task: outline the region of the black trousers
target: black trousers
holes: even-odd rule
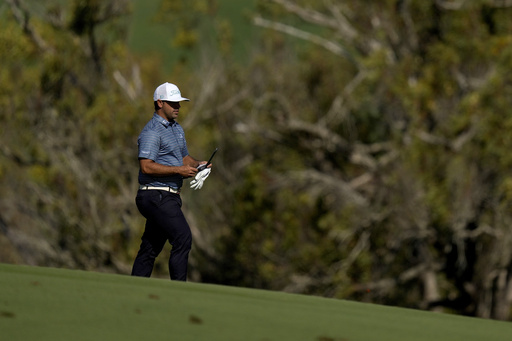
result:
[[[168,240],[172,246],[171,253],[169,259],[169,273],[172,280],[186,281],[187,277],[188,257],[191,249],[192,239],[191,230],[181,210],[182,202],[179,194],[171,193],[166,191],[154,190],[139,190],[136,197],[136,204],[140,212],[146,219],[145,230],[141,239],[142,241],[132,269],[132,276],[150,277],[153,269],[155,260],[162,250]]]

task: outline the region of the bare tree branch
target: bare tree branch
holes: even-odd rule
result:
[[[328,112],[318,122],[326,126],[331,126],[336,125],[345,119],[348,115],[348,108],[344,107],[344,99],[349,97],[359,84],[364,80],[367,75],[365,71],[361,70],[343,89],[343,91],[333,100]]]
[[[492,7],[497,8],[507,8],[512,7],[512,0],[492,0],[490,4]]]
[[[287,122],[287,126],[284,128],[293,131],[302,131],[307,132],[321,139],[326,147],[327,150],[332,150],[343,149],[348,150],[349,146],[348,142],[339,135],[335,133],[331,130],[321,125],[317,124],[313,125],[309,123],[298,119],[290,118]]]
[[[358,34],[354,27],[350,23],[338,4],[334,4],[331,0],[324,0],[333,17],[332,18],[314,10],[303,8],[292,2],[287,0],[273,0],[274,2],[279,4],[284,7],[288,11],[296,15],[306,21],[323,27],[327,27],[339,32],[344,39],[351,41],[356,38]]]
[[[474,4],[466,0],[436,0],[436,4],[441,8],[447,10],[453,10],[455,11],[463,9],[467,5]],[[512,7],[512,0],[488,0],[485,4],[493,8],[507,8]]]
[[[395,278],[384,278],[380,280],[373,282],[368,283],[358,286],[358,290],[363,291],[367,291],[365,290],[388,292],[396,288],[400,283],[404,283],[413,280],[421,278],[426,271],[430,270],[434,271],[438,271],[443,268],[441,264],[433,264],[421,263],[404,271],[400,275]]]
[[[346,16],[342,11],[340,7],[343,5],[335,3],[331,0],[324,0],[328,8],[332,14],[336,21],[336,28],[341,35],[341,36],[350,41],[356,39],[358,35],[358,31],[354,27],[349,21]]]
[[[359,206],[368,206],[368,200],[354,189],[350,184],[345,182],[340,179],[312,169],[302,171],[293,171],[289,173],[287,177],[282,179],[284,181],[292,181],[293,184],[300,184],[307,185],[305,189],[313,195],[317,196],[323,193],[335,193],[346,200]]]
[[[319,36],[303,31],[291,26],[276,22],[265,19],[258,16],[253,19],[254,24],[259,26],[268,28],[285,33],[292,36],[308,41],[317,45],[321,46],[336,55],[344,57],[355,65],[359,67],[359,66],[353,55],[344,47],[330,40],[325,39]]]
[[[416,50],[419,44],[419,40],[416,31],[414,21],[410,12],[409,5],[410,1],[404,1],[400,7],[400,14],[405,24],[407,36],[407,40],[411,49]]]
[[[331,18],[326,16],[319,12],[301,7],[294,3],[290,1],[286,0],[271,0],[274,2],[279,4],[285,8],[288,12],[295,14],[299,17],[308,22],[320,25],[321,26],[329,27],[336,30],[339,26],[337,21]],[[355,32],[349,30],[351,35],[355,35]]]
[[[17,21],[23,29],[24,31],[31,39],[40,50],[45,51],[54,52],[53,48],[47,44],[45,40],[40,36],[30,23],[30,15],[28,11],[24,9],[24,5],[22,0],[5,0],[9,5],[14,16]]]
[[[465,5],[466,1],[467,0],[436,0],[436,4],[440,7],[446,10],[459,10]]]

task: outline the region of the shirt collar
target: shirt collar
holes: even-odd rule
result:
[[[160,123],[166,127],[174,125],[176,122],[174,120],[170,122],[156,113],[157,112],[154,112],[153,119],[157,120]]]

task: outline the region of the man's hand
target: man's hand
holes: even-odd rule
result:
[[[179,174],[181,175],[185,178],[193,177],[194,176],[198,173],[198,169],[194,167],[188,166],[180,166],[179,169]]]
[[[206,168],[211,168],[212,165],[207,163],[206,161],[202,161],[197,168],[198,171],[201,171],[205,169]]]

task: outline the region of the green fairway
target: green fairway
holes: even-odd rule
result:
[[[0,265],[0,340],[224,340],[282,340],[351,341],[376,340],[404,341],[419,340],[454,341],[509,340],[512,334],[512,323],[471,318],[338,300],[275,292],[195,283],[181,283],[160,279],[149,279],[81,271],[22,266]]]
[[[172,41],[176,32],[174,30],[174,23],[171,19],[168,23],[154,21],[159,10],[160,0],[131,0],[133,10],[129,27],[128,44],[133,52],[137,54],[149,54],[154,53],[161,54],[166,68],[172,69],[172,65],[181,58],[196,58],[199,51],[197,47],[191,50],[174,47]],[[215,24],[210,20],[228,23],[232,28],[233,48],[232,54],[237,61],[243,61],[247,56],[254,34],[254,27],[251,23],[250,16],[256,6],[256,0],[218,0],[216,13],[212,19],[202,23],[201,35],[203,42],[213,29]]]

